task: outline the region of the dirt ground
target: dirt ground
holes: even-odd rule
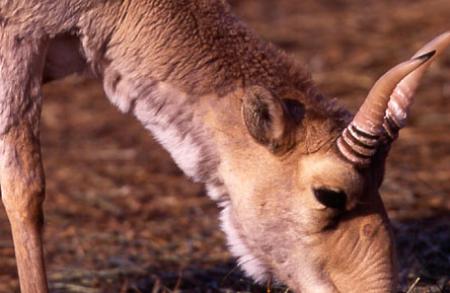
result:
[[[227,251],[223,235],[218,226],[218,208],[206,197],[203,187],[189,182],[166,153],[133,117],[121,114],[107,101],[99,84],[95,81],[74,77],[46,86],[42,123],[43,152],[47,183],[45,246],[51,292],[288,292],[285,288],[268,285],[260,288],[244,277]],[[395,64],[408,58],[426,41],[450,28],[450,2],[446,0],[398,0],[392,1],[328,0],[234,0],[231,5],[262,36],[285,49],[307,65],[326,96],[336,97],[353,110],[359,105],[375,79]],[[408,128],[404,129],[390,156],[382,194],[395,228],[400,259],[402,291],[421,292],[450,292],[450,50],[428,73],[418,93]],[[7,219],[2,207],[0,213],[0,292],[18,292],[18,287],[13,248]]]

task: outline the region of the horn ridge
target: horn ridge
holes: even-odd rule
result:
[[[356,153],[366,156],[370,156],[373,155],[376,150],[376,145],[367,145],[357,139],[348,131],[346,131],[342,138],[347,144],[348,145],[352,147]]]
[[[357,147],[354,147],[354,145],[349,144],[348,139],[345,139],[342,137],[347,135],[342,135],[344,136],[339,137],[337,141],[337,146],[339,150],[339,152],[343,157],[345,159],[351,163],[356,165],[359,166],[365,166],[369,164],[372,156],[372,154],[367,154],[361,153],[357,151]]]
[[[355,137],[359,137],[363,140],[366,140],[369,145],[375,144],[378,140],[380,136],[379,135],[375,135],[368,133],[363,130],[360,129],[356,126],[352,124],[350,124],[349,130],[353,133]]]
[[[395,119],[390,113],[388,109],[383,126],[384,129],[390,140],[392,141],[396,139],[398,137],[399,131],[401,128],[395,120]]]

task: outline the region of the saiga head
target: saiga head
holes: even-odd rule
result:
[[[242,124],[247,140],[234,147],[231,155],[224,157],[221,167],[223,176],[231,195],[231,201],[224,211],[222,217],[232,252],[239,257],[241,265],[248,274],[257,280],[262,281],[272,276],[281,281],[297,292],[393,292],[396,288],[396,270],[394,246],[386,213],[378,190],[383,180],[384,163],[392,142],[396,139],[398,132],[405,124],[412,97],[422,75],[433,59],[450,44],[450,31],[426,45],[411,59],[395,67],[380,78],[375,84],[355,116],[349,119],[334,109],[328,114],[307,107],[295,100],[275,96],[263,86],[247,87],[242,99]]]

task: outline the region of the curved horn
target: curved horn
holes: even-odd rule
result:
[[[450,46],[450,31],[448,31],[435,38],[420,49],[414,56],[415,57],[432,50],[436,50],[436,54],[422,66],[402,79],[393,92],[388,103],[384,125],[387,134],[393,141],[398,135],[398,131],[405,126],[410,107],[413,101],[413,97],[423,75],[427,69],[435,59],[437,56],[441,55],[448,46]]]
[[[370,163],[370,159],[375,152],[378,144],[380,135],[383,133],[383,124],[389,98],[394,89],[401,80],[433,56],[435,52],[431,51],[400,64],[396,66],[379,78],[370,91],[367,97],[352,121],[343,132],[337,141],[338,148],[343,156],[351,162],[358,165],[366,165]]]

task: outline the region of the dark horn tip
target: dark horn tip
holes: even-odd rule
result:
[[[428,52],[419,56],[413,59],[417,60],[421,60],[426,61],[428,60],[435,55],[436,51],[437,50],[433,50],[433,51]]]

